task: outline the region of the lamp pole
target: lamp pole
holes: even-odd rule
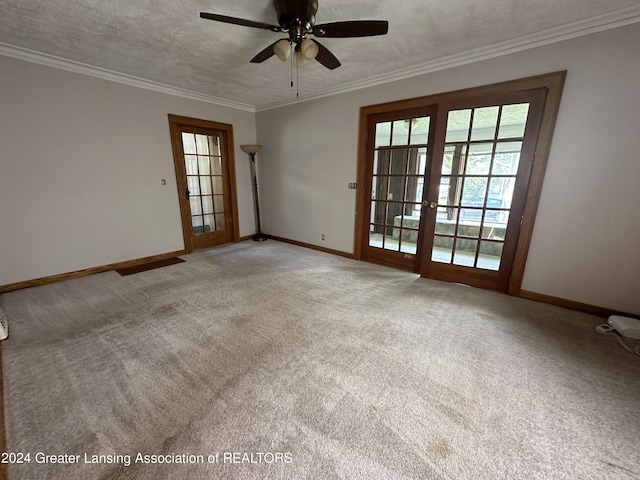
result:
[[[255,159],[256,153],[260,151],[262,147],[261,145],[241,145],[241,149],[250,156],[251,176],[252,176],[253,192],[255,207],[255,212],[256,232],[251,239],[254,241],[264,241],[268,239],[267,235],[261,232],[260,213],[256,167],[256,163]]]

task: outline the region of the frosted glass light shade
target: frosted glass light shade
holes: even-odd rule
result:
[[[294,53],[292,59],[293,65],[296,67],[300,67],[304,65],[307,61],[307,60],[304,55],[301,51],[294,51]]]
[[[286,61],[291,51],[291,46],[288,40],[282,39],[273,46],[273,50],[276,56],[282,61]]]
[[[306,60],[313,60],[317,55],[319,51],[318,45],[313,41],[309,39],[304,39],[301,43],[300,50]]]
[[[262,148],[262,145],[241,145],[240,148],[246,153],[255,153],[259,152]]]

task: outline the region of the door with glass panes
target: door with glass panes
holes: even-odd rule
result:
[[[453,100],[442,99],[433,107],[374,114],[368,117],[367,138],[366,227],[362,240],[361,259],[414,271],[426,277],[506,291],[512,267],[546,93],[545,88]]]
[[[183,230],[186,251],[191,251],[195,248],[202,248],[226,243],[234,239],[234,182],[229,181],[233,175],[233,159],[231,155],[232,137],[232,125],[187,118],[169,115]]]
[[[506,292],[516,249],[546,93],[545,88],[460,100],[440,105],[441,116],[438,124],[426,204],[426,215],[421,274],[426,277],[463,283]]]
[[[420,107],[371,116],[368,120],[367,133],[367,166],[368,178],[365,185],[367,203],[362,228],[366,231],[362,243],[362,259],[414,271],[420,266],[422,223],[422,205],[429,169],[430,146],[432,142],[433,122],[435,107]]]

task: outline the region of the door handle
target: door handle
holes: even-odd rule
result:
[[[188,188],[186,190],[186,197],[188,201],[190,197],[190,192]]]
[[[438,207],[438,204],[435,202],[423,201],[422,204],[422,206],[426,207],[428,206],[429,208],[434,209]]]

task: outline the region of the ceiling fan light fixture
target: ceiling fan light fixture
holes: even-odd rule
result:
[[[294,51],[292,59],[293,66],[298,67],[302,67],[307,61],[302,51]]]
[[[307,39],[307,35],[325,38],[348,38],[384,35],[388,33],[388,22],[381,20],[362,20],[340,21],[316,25],[316,15],[318,8],[318,0],[273,0],[273,5],[278,21],[277,25],[241,18],[212,13],[200,12],[201,18],[223,23],[266,30],[274,32],[288,34],[288,38],[276,41],[265,48],[251,59],[250,63],[262,63],[274,55],[284,62],[291,56],[292,64],[299,68],[308,61],[314,59],[329,70],[333,70],[341,65],[340,61],[321,43]]]
[[[291,46],[289,40],[282,39],[273,46],[273,50],[276,56],[282,61],[286,61],[290,54],[291,50]]]
[[[318,45],[313,41],[309,39],[305,39],[301,41],[300,50],[306,60],[314,60],[317,55],[319,51]]]

